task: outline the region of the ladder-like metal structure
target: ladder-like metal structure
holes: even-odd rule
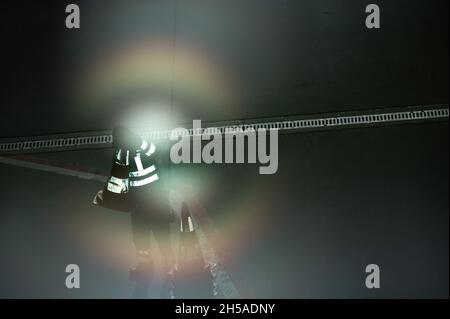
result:
[[[321,114],[245,119],[203,123],[204,128],[194,130],[191,122],[187,125],[180,124],[176,127],[185,127],[188,131],[187,135],[200,135],[204,133],[213,133],[213,127],[226,137],[250,130],[278,130],[280,134],[354,128],[373,127],[430,121],[448,121],[449,115],[448,104],[437,104],[435,105],[424,105],[353,111]],[[0,155],[6,155],[36,153],[108,148],[112,147],[112,138],[111,129],[102,131],[69,133],[40,136],[5,138],[0,140]],[[154,130],[136,129],[139,134],[146,138],[154,141],[163,140],[168,140],[172,137],[174,127]]]

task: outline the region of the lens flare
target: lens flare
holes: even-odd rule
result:
[[[187,45],[177,45],[176,50],[171,43],[159,42],[141,42],[118,49],[81,67],[80,76],[76,90],[77,99],[81,107],[90,115],[93,111],[110,112],[114,107],[121,108],[130,108],[130,104],[146,99],[152,101],[157,100],[175,109],[179,112],[186,114],[185,120],[189,120],[194,116],[206,116],[219,119],[224,116],[229,117],[236,111],[236,96],[232,78],[228,71],[210,56],[204,52],[191,48]]]

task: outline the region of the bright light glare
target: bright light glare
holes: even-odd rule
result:
[[[137,132],[144,131],[150,131],[167,128],[175,123],[177,119],[173,113],[172,115],[172,108],[170,104],[171,103],[155,101],[142,101],[132,105],[124,110],[124,113],[121,117],[120,124],[133,129]]]

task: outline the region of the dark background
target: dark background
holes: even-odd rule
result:
[[[168,43],[167,55],[175,54],[175,73],[185,45],[204,53],[221,71],[216,72],[227,84],[210,98],[203,98],[201,89],[192,93],[182,77],[176,75],[173,85],[160,85],[150,93],[171,102],[171,111],[182,114],[180,120],[211,120],[311,113],[393,106],[448,103],[448,1],[376,1],[381,8],[381,30],[368,30],[364,27],[366,1],[177,1],[164,1],[77,1],[81,10],[81,30],[67,30],[64,25],[66,1],[2,1],[0,14],[1,58],[0,137],[19,136],[110,128],[133,97],[147,94],[145,86],[134,91],[118,92],[88,100],[78,99],[77,83],[81,74],[110,54],[136,42],[163,39]],[[199,196],[223,235],[220,253],[227,270],[243,297],[329,298],[414,297],[448,297],[448,122],[374,128],[280,136],[279,171],[273,176],[259,176],[255,165],[232,165],[173,167],[172,174],[191,172],[193,183],[199,186]],[[0,171],[3,181],[0,192],[0,297],[130,297],[132,288],[125,270],[134,263],[128,217],[91,206],[91,199],[101,184],[1,164]],[[44,154],[40,156],[108,170],[111,153],[107,150]],[[64,267],[69,263],[78,263],[82,271],[82,289],[66,290]],[[381,266],[381,290],[369,290],[364,287],[365,265],[375,263]]]
[[[78,30],[65,29],[65,1],[7,1],[2,3],[1,17],[2,109],[0,136],[30,135],[93,129],[110,129],[112,112],[96,112],[100,107],[119,104],[118,108],[127,108],[122,92],[113,93],[90,105],[78,104],[76,89],[79,73],[90,70],[114,53],[138,43],[168,42],[167,60],[175,56],[174,107],[184,112],[184,119],[189,122],[194,118],[209,120],[323,112],[376,107],[444,103],[448,101],[448,1],[378,1],[382,11],[381,30],[369,30],[364,27],[366,1],[290,1],[284,0],[222,1],[212,0],[176,1],[172,0],[156,1],[76,1],[80,5],[82,27]],[[210,92],[190,95],[183,90],[186,84],[177,72],[182,73],[182,52],[185,47],[194,48],[220,68],[219,77],[226,78],[231,89],[223,93],[234,97],[224,101],[218,98],[203,101],[199,95],[206,95]],[[169,101],[173,85],[163,85],[151,93]],[[171,48],[175,30],[176,47]],[[164,71],[173,72],[170,65]],[[135,95],[143,93],[136,89]]]

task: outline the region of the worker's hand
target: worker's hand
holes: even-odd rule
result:
[[[137,135],[132,132],[127,128],[122,126],[118,126],[113,129],[113,147],[118,148],[130,150],[136,150],[140,148],[142,141],[142,139]]]

